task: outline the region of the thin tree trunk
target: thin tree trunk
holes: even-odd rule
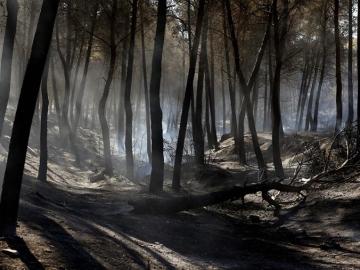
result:
[[[150,117],[149,96],[147,73],[146,52],[145,54],[146,49],[145,44],[144,21],[143,8],[143,0],[140,6],[141,25],[140,23],[141,33],[141,37],[142,55],[143,75],[144,87],[145,109],[146,125],[147,147],[147,151],[149,162],[151,162],[151,156],[152,158],[151,149],[151,136]]]
[[[94,9],[94,13],[92,15],[91,27],[90,29],[89,38],[87,46],[87,50],[86,52],[84,68],[81,81],[80,83],[79,92],[76,101],[75,110],[74,131],[75,135],[79,125],[80,115],[81,115],[83,98],[86,85],[87,77],[90,61],[93,44],[95,27],[96,27],[97,18],[98,6],[96,5]]]
[[[201,36],[201,48],[199,64],[198,71],[198,76],[196,102],[196,107],[194,123],[193,128],[193,135],[195,155],[196,160],[198,165],[201,167],[205,164],[204,145],[204,136],[202,119],[203,107],[203,96],[205,73],[205,67],[207,44],[208,20],[208,12],[206,9],[206,15],[205,13],[204,18]],[[207,112],[207,106],[206,108],[206,114]]]
[[[134,52],[135,46],[136,25],[137,19],[138,0],[133,0],[132,7],[131,29],[130,38],[130,42],[128,58],[127,73],[126,80],[125,95],[124,99],[125,103],[126,129],[125,136],[126,165],[127,165],[127,175],[129,179],[133,179],[134,173],[134,162],[132,142],[133,115],[131,101],[131,93],[133,73]]]
[[[353,0],[348,0],[349,7],[349,26],[348,47],[348,117],[347,122],[350,126],[352,123],[354,118],[354,114],[353,93],[353,9]]]
[[[41,89],[42,102],[41,117],[40,140],[40,159],[38,175],[38,180],[43,181],[47,181],[47,173],[48,153],[47,137],[48,127],[47,123],[48,119],[48,110],[49,106],[48,89],[48,81],[49,65],[50,57],[48,56],[44,71],[42,78]]]
[[[44,0],[43,3],[29,61],[26,71],[21,91],[12,131],[12,135],[10,141],[8,158],[6,167],[0,205],[0,236],[14,236],[16,233],[16,228],[21,187],[28,143],[33,115],[35,110],[36,101],[39,91],[42,75],[44,68],[51,41],[54,24],[59,4],[59,0]]]
[[[335,132],[337,132],[341,129],[342,121],[342,89],[341,68],[341,45],[340,40],[339,19],[339,0],[334,0],[335,5],[334,14],[335,35],[336,53],[336,119]]]
[[[311,88],[310,93],[307,110],[306,117],[305,125],[305,129],[307,132],[310,128],[313,122],[312,116],[314,93],[317,80],[319,67],[320,57],[320,52],[318,52],[316,58],[315,71],[313,80]]]
[[[283,0],[284,12],[282,26],[280,24],[277,8],[277,0],[274,0],[272,8],[272,12],[274,20],[274,33],[276,61],[276,66],[275,68],[273,92],[271,101],[272,105],[272,123],[273,127],[272,132],[273,159],[276,176],[280,178],[284,178],[284,172],[282,164],[281,155],[280,140],[282,124],[281,116],[280,99],[281,76],[281,72],[283,61],[283,56],[285,48],[285,35],[287,27],[288,5],[288,0]]]
[[[248,121],[249,127],[251,134],[254,150],[257,160],[259,169],[261,172],[262,176],[266,178],[266,165],[262,154],[257,136],[257,134],[253,112],[253,109],[250,97],[250,89],[252,89],[256,79],[264,53],[267,41],[270,33],[271,19],[270,15],[266,31],[264,35],[263,41],[256,60],[251,76],[248,83],[245,80],[240,64],[240,59],[239,48],[235,33],[235,30],[233,22],[230,1],[226,0],[225,3],[228,17],[228,21],[232,42],[234,51],[236,72],[239,79],[240,84],[240,88],[244,97],[243,105],[245,105]]]
[[[239,146],[239,142],[237,122],[236,111],[236,100],[235,89],[234,91],[235,86],[232,82],[230,63],[229,49],[228,40],[228,31],[226,17],[226,11],[225,4],[226,3],[222,2],[223,16],[223,23],[224,41],[224,45],[225,59],[227,75],[229,92],[231,111],[231,133],[234,137],[235,145],[235,150],[238,154],[240,157]]]
[[[188,117],[191,100],[193,89],[193,85],[197,60],[197,54],[200,41],[200,33],[201,33],[204,14],[205,4],[205,0],[199,0],[198,11],[194,41],[191,51],[190,58],[190,62],[185,94],[181,116],[179,133],[177,142],[175,158],[175,162],[173,176],[172,186],[174,190],[180,190],[181,169],[185,139],[187,127]]]
[[[8,16],[7,16],[3,47],[1,63],[0,78],[0,137],[2,133],[5,117],[7,107],[9,98],[11,85],[12,67],[13,58],[14,46],[17,24],[17,17],[19,8],[17,0],[7,0],[6,4]]]

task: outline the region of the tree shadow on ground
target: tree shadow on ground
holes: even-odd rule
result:
[[[32,254],[27,245],[25,241],[21,238],[17,237],[12,237],[14,238],[9,238],[5,239],[6,242],[11,249],[18,251],[18,255],[20,259],[26,266],[29,270],[41,270],[45,269],[43,266],[36,257]]]
[[[100,263],[89,253],[85,249],[78,241],[74,238],[59,224],[45,215],[41,213],[41,210],[35,211],[28,207],[22,211],[27,213],[25,215],[21,215],[21,220],[29,227],[37,231],[41,232],[41,236],[50,241],[62,258],[66,261],[67,266],[66,268],[70,267],[72,269],[98,269],[102,270],[106,268]]]

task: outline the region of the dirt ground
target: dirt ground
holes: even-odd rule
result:
[[[47,183],[40,183],[35,179],[38,163],[38,155],[36,147],[28,152],[26,171],[23,186],[18,229],[19,238],[9,239],[0,239],[0,250],[10,248],[18,251],[18,255],[12,257],[0,252],[0,269],[16,270],[21,269],[360,269],[360,178],[354,173],[348,175],[346,183],[331,179],[331,185],[321,185],[308,194],[306,201],[300,202],[299,197],[283,194],[277,198],[289,202],[278,217],[274,216],[273,209],[263,202],[260,195],[250,195],[245,198],[245,205],[240,201],[228,202],[218,205],[171,215],[132,215],[128,200],[147,196],[145,184],[133,183],[121,177],[92,182],[88,178],[91,173],[91,167],[79,169],[72,165],[71,156],[54,145],[49,164],[49,178]],[[212,161],[218,166],[232,171],[233,175],[227,182],[232,184],[236,181],[243,182],[245,178],[255,179],[256,167],[236,167],[230,159],[222,159],[215,155]],[[209,191],[214,189],[217,182],[210,184],[198,183],[198,187]],[[266,147],[266,134],[262,146]],[[191,186],[191,180],[185,184]]]

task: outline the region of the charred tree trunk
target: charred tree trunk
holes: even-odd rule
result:
[[[227,76],[229,92],[231,111],[231,133],[234,137],[235,145],[235,150],[238,154],[240,157],[239,146],[238,128],[237,126],[236,105],[236,100],[235,89],[234,91],[235,86],[232,82],[232,78],[231,74],[229,50],[228,39],[228,31],[226,17],[226,9],[224,1],[222,2],[223,16],[223,23],[224,41],[224,45],[225,59]]]
[[[125,104],[126,130],[125,135],[125,148],[126,156],[127,174],[128,178],[133,179],[134,173],[134,162],[132,142],[133,114],[132,110],[131,97],[131,93],[133,73],[134,52],[135,46],[136,25],[137,19],[138,0],[133,0],[132,5],[131,31],[130,36],[130,43],[128,55],[128,60],[126,81],[125,94],[124,100]]]
[[[334,0],[335,7],[334,12],[335,37],[336,51],[336,119],[335,132],[337,132],[341,129],[342,121],[342,89],[341,68],[341,45],[340,40],[339,19],[339,0]]]
[[[15,38],[17,26],[17,18],[19,6],[17,0],[7,0],[6,4],[7,6],[7,14],[8,12],[6,23],[2,55],[1,63],[0,78],[0,136],[1,136],[3,128],[4,121],[10,93],[11,82],[12,68],[13,57]]]
[[[38,180],[46,182],[47,178],[47,173],[48,153],[47,137],[48,127],[47,123],[48,119],[48,110],[49,106],[48,89],[48,81],[49,65],[50,57],[48,57],[42,78],[41,86],[42,106],[41,113],[40,144],[40,161],[38,175]]]
[[[257,136],[257,134],[253,112],[253,109],[250,97],[250,89],[252,89],[256,79],[264,53],[267,41],[270,33],[271,19],[270,15],[266,31],[264,35],[263,41],[256,60],[251,76],[248,83],[245,80],[240,64],[240,58],[238,42],[237,42],[230,4],[229,0],[225,1],[228,18],[228,22],[233,46],[236,72],[239,79],[240,84],[240,88],[244,97],[244,101],[243,103],[246,109],[249,127],[252,139],[254,151],[257,159],[259,169],[261,172],[262,176],[266,178],[266,165],[262,154]]]
[[[113,174],[113,168],[111,155],[110,138],[110,132],[108,123],[106,117],[106,106],[113,78],[115,72],[116,56],[115,28],[117,5],[117,1],[113,1],[113,3],[110,21],[110,60],[109,69],[107,77],[102,96],[99,103],[98,113],[102,134],[103,141],[104,155],[105,174],[112,176]]]
[[[320,54],[318,51],[316,58],[315,71],[313,80],[310,92],[310,94],[307,109],[305,125],[305,131],[308,131],[313,123],[312,113],[313,109],[313,105],[314,93],[318,75],[320,58]]]
[[[207,44],[208,20],[208,11],[206,11],[203,24],[201,38],[201,48],[199,64],[197,88],[196,103],[195,119],[193,127],[193,135],[195,155],[196,160],[198,165],[201,167],[205,164],[204,145],[204,136],[202,119],[203,107],[203,95],[205,75],[205,67]],[[206,113],[208,111],[206,106]],[[205,103],[208,104],[208,102]]]
[[[357,144],[356,142],[357,149],[359,152],[360,146],[360,127],[359,129],[360,123],[360,83],[358,83],[357,96],[357,119],[358,123],[357,128]],[[359,81],[360,75],[360,42],[357,42],[357,75]],[[357,37],[360,37],[360,1],[358,1],[357,10],[358,10],[357,23]]]
[[[56,74],[54,60],[52,57],[51,64],[52,83],[53,96],[54,100],[55,110],[57,116],[58,122],[59,130],[60,132],[61,120],[61,112],[59,98],[58,89],[57,87]],[[60,134],[59,134],[60,136],[62,135]]]
[[[150,181],[150,192],[157,193],[163,190],[164,172],[163,136],[162,119],[162,110],[160,104],[160,90],[161,84],[162,62],[166,25],[167,0],[158,0],[157,25],[152,64],[152,69],[150,85],[150,109],[151,115],[152,159],[151,157],[152,165],[152,169]]]
[[[351,125],[353,121],[354,117],[354,113],[353,94],[353,0],[349,0],[348,2],[349,6],[348,5],[349,11],[349,26],[348,47],[348,117],[347,121],[348,125]]]
[[[190,62],[188,75],[186,87],[181,116],[179,133],[177,142],[175,158],[175,162],[173,176],[172,186],[174,190],[180,190],[181,169],[185,139],[187,127],[189,110],[193,91],[193,85],[197,60],[197,54],[199,46],[200,40],[200,35],[202,28],[204,14],[205,4],[205,0],[199,0],[198,8],[198,12],[196,25],[196,29],[193,46],[192,47],[190,57]]]
[[[5,236],[12,236],[16,234],[16,227],[21,187],[26,155],[32,120],[35,111],[36,101],[39,91],[41,80],[51,41],[54,24],[59,4],[59,0],[44,0],[43,3],[29,61],[26,71],[20,95],[18,106],[15,117],[9,148],[9,153],[5,173],[0,205],[0,235]]]
[[[129,42],[127,38],[125,38],[122,43],[121,54],[121,70],[120,95],[118,109],[118,130],[117,134],[118,138],[118,145],[119,149],[124,149],[124,145],[125,115],[125,101],[124,103],[125,97],[126,81],[127,69],[127,65],[129,46]],[[126,16],[125,19],[124,28],[127,29],[129,28],[129,16]],[[126,33],[128,32],[123,31]]]
[[[91,29],[90,27],[89,39],[88,41],[84,67],[82,77],[80,84],[78,95],[76,101],[75,110],[74,131],[75,135],[79,124],[81,114],[83,98],[86,85],[87,77],[90,61],[93,44],[94,34],[97,18],[98,7],[97,5],[94,9],[94,13],[92,14]]]
[[[149,162],[151,162],[152,155],[151,152],[151,134],[150,117],[149,96],[148,82],[147,75],[147,69],[146,56],[145,49],[146,51],[145,42],[144,23],[143,6],[143,2],[142,2],[140,7],[141,25],[140,23],[141,33],[141,37],[142,55],[143,75],[144,85],[144,89],[145,109],[146,125],[147,147],[147,151]]]
[[[277,7],[277,0],[274,0],[272,8],[272,12],[274,20],[274,39],[276,59],[276,64],[274,76],[274,81],[272,97],[271,101],[272,105],[272,127],[273,125],[272,133],[273,161],[277,177],[282,178],[284,177],[284,172],[282,164],[281,156],[280,139],[282,126],[280,102],[281,71],[283,62],[283,56],[285,48],[285,36],[287,29],[288,4],[288,0],[283,0],[284,12],[284,17],[281,27]]]

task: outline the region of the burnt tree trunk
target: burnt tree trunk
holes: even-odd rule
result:
[[[337,132],[341,129],[342,121],[342,89],[341,68],[341,45],[340,40],[339,19],[339,0],[334,0],[335,7],[334,10],[334,16],[335,34],[336,56],[336,119],[335,132]]]
[[[13,57],[15,38],[17,26],[17,18],[19,6],[17,0],[7,0],[7,10],[8,16],[7,16],[3,47],[1,63],[0,78],[0,136],[1,136],[3,128],[4,121],[9,98],[11,85],[12,67]]]
[[[152,168],[150,180],[150,192],[157,193],[163,190],[164,172],[163,136],[162,119],[162,111],[160,103],[160,90],[161,84],[162,62],[166,25],[167,0],[159,0],[158,3],[157,20],[157,24],[153,56],[152,65],[152,69],[150,85],[150,109],[151,115],[152,159],[151,157]]]
[[[183,154],[183,152],[186,134],[188,119],[189,110],[192,97],[193,89],[193,85],[197,60],[197,55],[199,46],[204,14],[205,4],[205,0],[199,0],[198,11],[194,41],[191,51],[190,58],[190,62],[188,75],[185,93],[181,115],[180,123],[180,127],[178,137],[176,149],[174,169],[173,175],[172,186],[174,190],[180,190],[181,169]]]
[[[353,94],[353,0],[348,0],[349,16],[349,25],[348,46],[348,117],[347,121],[348,125],[351,125],[353,121],[354,117],[354,113]]]
[[[145,54],[146,48],[145,41],[144,24],[143,5],[143,1],[140,6],[140,10],[141,22],[140,27],[141,31],[141,35],[142,57],[143,72],[144,90],[145,107],[146,127],[147,149],[147,151],[149,162],[151,162],[152,155],[151,152],[151,133],[150,118],[149,93],[148,84],[147,71],[146,52]]]
[[[41,87],[42,106],[41,113],[41,117],[40,124],[41,122],[40,133],[40,158],[38,174],[38,180],[43,181],[47,181],[47,172],[48,152],[47,137],[48,127],[47,123],[48,119],[49,100],[48,95],[48,82],[49,64],[50,58],[49,55],[47,60],[42,78]]]
[[[125,144],[126,160],[127,174],[128,178],[133,179],[134,173],[134,162],[132,142],[133,114],[132,110],[131,97],[131,93],[133,73],[134,53],[135,46],[136,24],[137,20],[138,0],[133,0],[132,5],[132,11],[130,39],[130,44],[128,54],[128,60],[126,80],[125,93],[124,99],[125,105],[126,128],[125,135]]]
[[[16,234],[16,227],[21,187],[27,149],[31,126],[42,77],[52,37],[53,29],[59,4],[59,0],[44,0],[40,14],[39,20],[33,43],[29,62],[27,66],[16,113],[9,148],[7,163],[6,167],[0,205],[0,236],[12,236]]]

